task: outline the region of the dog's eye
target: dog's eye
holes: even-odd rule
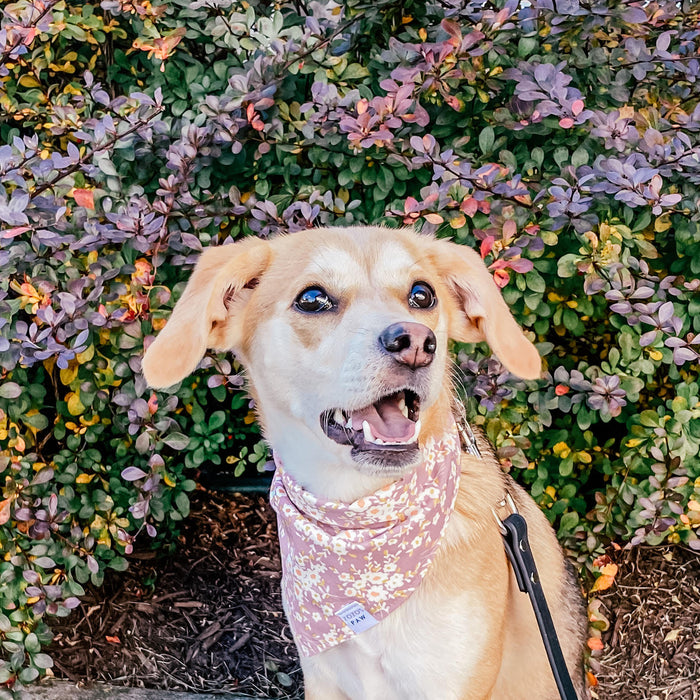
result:
[[[334,303],[327,293],[321,287],[309,287],[301,292],[297,297],[294,304],[297,309],[306,313],[316,313],[328,311],[334,308]]]
[[[425,309],[432,308],[436,302],[436,297],[434,291],[427,283],[420,281],[414,283],[408,297],[408,305],[414,308]]]

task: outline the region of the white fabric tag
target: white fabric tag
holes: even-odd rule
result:
[[[365,610],[363,606],[357,602],[352,602],[340,609],[336,613],[351,630],[356,633],[360,633],[372,627],[378,623],[378,620]]]

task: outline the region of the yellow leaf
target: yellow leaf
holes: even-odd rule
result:
[[[661,351],[654,349],[653,350],[649,350],[649,355],[652,360],[657,361],[661,360],[663,356],[661,352]]]
[[[244,421],[245,425],[250,425],[255,422],[256,416],[254,411],[249,411],[247,415],[245,416]]]
[[[579,462],[584,464],[588,464],[592,462],[592,458],[590,454],[589,453],[584,451],[581,451],[577,453],[577,457]]]
[[[23,87],[30,88],[34,88],[41,87],[40,81],[33,75],[28,75],[28,74],[21,77],[18,82]]]
[[[83,364],[89,361],[93,358],[95,350],[94,345],[90,345],[86,350],[76,355],[76,358],[79,364]]]
[[[625,119],[630,119],[634,117],[634,107],[629,105],[625,105],[619,109],[620,118]]]
[[[27,600],[27,604],[30,605],[31,605],[39,601],[40,600],[40,596],[32,596],[34,597],[29,597]]]
[[[654,228],[655,232],[660,233],[668,230],[672,224],[669,213],[666,213],[656,219],[654,224]]]
[[[700,511],[700,503],[694,499],[690,499],[688,503],[688,508],[691,510],[696,511]]]
[[[555,456],[559,457],[560,459],[564,459],[568,457],[571,453],[571,448],[563,441],[558,443],[553,446],[552,450]]]
[[[626,442],[626,446],[632,448],[639,446],[641,444],[642,440],[638,438],[634,438],[632,439],[631,439]]]
[[[675,641],[678,637],[680,633],[681,629],[673,629],[667,633],[664,639],[664,642],[670,642]]]
[[[449,221],[450,225],[454,230],[460,228],[466,224],[466,217],[462,214],[461,214],[454,218]]]
[[[81,403],[78,392],[70,392],[68,395],[66,400],[69,413],[72,415],[77,416],[83,414],[85,411],[85,406]]]
[[[165,473],[163,477],[163,482],[164,480],[165,484],[172,488],[175,487],[176,483],[172,476],[167,473]]]
[[[90,474],[82,473],[78,475],[76,479],[76,483],[81,484],[86,484],[91,482],[95,476],[95,474]]]
[[[78,364],[72,360],[69,364],[68,368],[60,370],[60,379],[63,385],[68,386],[71,384],[76,377],[78,372]]]

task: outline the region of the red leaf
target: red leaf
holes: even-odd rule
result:
[[[510,275],[504,270],[498,269],[494,271],[493,276],[495,282],[498,287],[502,288],[506,286],[510,280]]]
[[[495,236],[489,236],[483,240],[480,247],[480,252],[482,259],[483,259],[489,254],[493,247],[495,240]]]
[[[472,217],[477,212],[479,204],[473,197],[469,197],[461,203],[460,208],[467,216]]]
[[[517,225],[515,221],[511,219],[504,221],[502,232],[503,234],[504,243],[508,242],[514,237],[517,232]]]
[[[82,189],[73,189],[73,197],[77,205],[84,207],[88,209],[94,209],[94,196],[92,190]]]
[[[11,499],[6,499],[0,502],[0,525],[4,524],[8,521],[10,517]]]
[[[561,396],[566,394],[570,391],[570,387],[567,386],[562,384],[558,384],[555,388],[555,393],[557,396]]]
[[[15,237],[31,229],[29,226],[19,226],[13,228],[7,229],[1,232],[0,233],[0,238],[4,238],[7,239]]]

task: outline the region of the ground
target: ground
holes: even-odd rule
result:
[[[199,492],[194,499],[191,517],[186,521],[178,550],[164,560],[147,551],[135,556],[127,573],[110,575],[101,589],[91,590],[82,606],[70,617],[53,624],[57,636],[49,651],[56,662],[55,675],[83,683],[102,681],[132,686],[176,690],[237,692],[259,697],[301,698],[302,683],[296,651],[281,610],[279,557],[274,516],[264,497]],[[639,548],[615,554],[620,569],[615,586],[599,596],[611,626],[604,635],[605,647],[592,666],[600,684],[593,691],[602,700],[699,700],[700,692],[700,556],[678,548]]]

